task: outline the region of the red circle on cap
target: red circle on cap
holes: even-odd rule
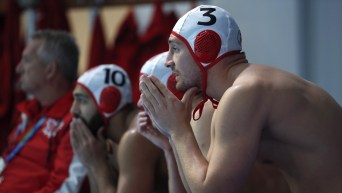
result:
[[[221,41],[220,37],[215,31],[209,30],[205,30],[201,32],[196,36],[196,37],[194,45],[194,52],[201,62],[205,63],[209,63],[215,60],[217,57],[221,49]]]
[[[121,100],[121,94],[119,90],[116,87],[112,86],[107,86],[107,87],[103,89],[100,95],[100,99],[99,104],[102,111],[106,113],[110,113],[114,112],[119,105]]]

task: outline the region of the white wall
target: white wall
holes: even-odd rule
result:
[[[342,24],[341,20],[342,16],[342,1],[338,0],[311,0],[311,4],[308,16],[308,30],[310,34],[308,39],[310,42],[310,46],[308,46],[308,56],[309,60],[307,66],[310,70],[307,77],[322,86],[337,99],[341,105],[342,103]]]
[[[285,0],[287,1],[275,0],[207,0],[206,3],[216,5],[226,9],[232,14],[238,23],[241,29],[243,37],[243,46],[248,58],[251,63],[262,63],[281,68],[299,75],[319,85],[329,92],[341,105],[342,103],[342,24],[340,20],[342,17],[342,1],[338,0]]]
[[[294,73],[299,73],[298,35],[297,8],[297,0],[276,1],[272,0],[242,0],[231,0],[227,1],[217,0],[206,1],[207,3],[219,6],[230,12],[237,22],[241,30],[243,41],[243,48],[247,55],[247,57],[251,63],[262,63],[281,68]]]

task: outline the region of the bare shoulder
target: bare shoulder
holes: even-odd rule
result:
[[[247,78],[242,78],[238,80],[229,88],[225,91],[220,101],[220,103],[221,107],[226,105],[230,106],[234,105],[240,108],[247,107],[254,104],[255,105],[259,105],[264,102],[268,102],[267,98],[269,98],[271,93],[268,91],[270,91],[270,87],[271,85],[266,81],[262,80],[262,78],[256,77],[249,77]]]
[[[134,156],[138,157],[139,155],[146,156],[153,158],[160,157],[158,156],[162,155],[162,151],[143,136],[135,129],[131,129],[131,130],[126,131],[121,140],[119,146],[119,155],[127,155],[132,154],[132,156]]]
[[[146,147],[147,148],[152,148],[156,146],[152,144],[152,143],[143,136],[135,129],[131,129],[127,131],[126,131],[123,136],[120,142],[120,146],[124,146],[132,148],[136,148],[135,147],[141,150],[142,149]],[[156,149],[158,149],[157,146]]]
[[[138,131],[136,129],[132,128],[132,129],[127,130],[122,137],[120,141],[120,145],[122,145],[135,144],[140,143],[144,141],[144,137],[140,135]]]
[[[239,135],[243,136],[250,135],[251,138],[255,138],[260,133],[264,127],[265,120],[267,119],[269,112],[271,103],[270,102],[270,96],[265,85],[258,83],[248,82],[243,83],[234,85],[225,91],[220,101],[217,109],[215,112],[213,121],[215,121],[213,125],[216,133],[220,133],[219,138],[223,137],[230,138]]]
[[[164,154],[158,147],[154,146],[151,142],[146,139],[135,129],[127,130],[120,142],[118,155],[120,175],[119,179],[118,192],[153,192],[153,189],[157,189],[159,185],[157,181],[164,179],[161,172],[160,173],[161,162]]]

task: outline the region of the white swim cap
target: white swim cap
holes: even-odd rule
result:
[[[79,77],[76,84],[82,86],[88,93],[92,97],[96,104],[99,112],[102,114],[105,119],[107,119],[127,104],[132,102],[132,89],[130,80],[126,72],[120,67],[116,65],[112,64],[104,64],[95,67],[89,70]]]
[[[173,94],[179,98],[180,98],[184,95],[182,93],[176,90],[176,84],[175,75],[173,74],[171,69],[165,66],[166,60],[168,53],[169,52],[164,52],[154,56],[147,61],[145,63],[142,67],[140,73],[141,74],[151,75],[154,76],[160,80],[162,84],[164,84]]]
[[[172,34],[183,41],[187,46],[196,62],[201,64],[204,67],[215,64],[223,57],[230,54],[238,53],[242,50],[241,41],[242,41],[239,27],[235,21],[227,11],[219,7],[210,5],[201,5],[186,13],[186,14],[179,19],[173,29]]]
[[[218,101],[206,95],[207,83],[207,70],[225,57],[231,55],[241,53],[242,47],[242,40],[240,30],[237,24],[230,14],[225,10],[219,7],[211,5],[201,5],[188,12],[178,20],[171,33],[179,39],[184,42],[197,65],[198,65],[202,72],[202,93],[203,99],[195,108],[193,112],[193,119],[198,120],[201,116],[204,104],[208,99],[212,102],[214,108],[218,106]],[[199,111],[199,117],[195,118],[196,111]]]

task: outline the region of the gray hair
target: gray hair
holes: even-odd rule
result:
[[[68,33],[63,31],[49,30],[42,30],[36,32],[32,35],[31,39],[40,39],[44,41],[42,45],[38,50],[38,54],[44,63],[56,62],[59,68],[62,72],[67,81],[73,82],[76,81],[77,77],[78,66],[79,60],[79,49],[75,40],[73,36]]]

